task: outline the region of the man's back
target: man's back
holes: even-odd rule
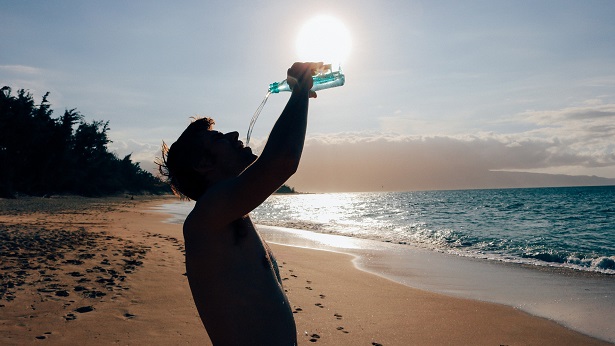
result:
[[[184,225],[184,234],[186,238],[186,260],[187,274],[199,313],[213,343],[224,345],[296,345],[296,329],[291,309],[281,285],[276,263],[267,246],[261,239],[248,216],[237,220],[224,229],[202,229],[203,225],[191,221],[190,215]]]

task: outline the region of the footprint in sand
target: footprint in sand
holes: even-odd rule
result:
[[[55,295],[61,297],[68,297],[70,295],[68,291],[66,290],[60,290],[55,292]]]
[[[318,334],[313,334],[309,336],[311,337],[309,341],[312,342],[317,342],[320,337]]]
[[[77,308],[73,311],[80,313],[85,313],[93,311],[95,309],[91,306],[85,306]]]
[[[46,339],[47,337],[47,335],[51,335],[53,333],[51,332],[46,332],[42,335],[37,336],[34,338],[41,340]]]
[[[325,308],[324,307],[321,303],[316,303],[315,306],[317,306],[321,308]]]

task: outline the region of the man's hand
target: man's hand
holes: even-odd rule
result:
[[[317,94],[313,91],[309,90],[313,87],[313,77],[323,66],[323,62],[312,63],[314,62],[308,62],[304,63],[296,62],[288,69],[287,74],[287,82],[293,91],[303,91],[307,90],[310,98],[316,98]]]

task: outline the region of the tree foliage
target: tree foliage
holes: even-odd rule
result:
[[[284,184],[275,192],[278,194],[292,194],[296,193],[295,189],[285,184]]]
[[[22,88],[13,95],[11,87],[5,86],[0,91],[0,197],[11,197],[18,193],[30,195],[39,195],[69,193],[87,196],[100,196],[123,192],[136,193],[146,192],[153,193],[165,193],[169,191],[167,186],[150,173],[140,168],[139,163],[133,163],[129,154],[120,160],[115,154],[108,151],[107,146],[110,142],[108,137],[109,123],[101,121],[86,122],[81,114],[75,109],[66,110],[61,117],[54,119],[48,97],[49,93],[44,95],[40,104],[36,104],[30,93]]]

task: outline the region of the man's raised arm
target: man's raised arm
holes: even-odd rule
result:
[[[287,71],[287,81],[293,90],[288,102],[273,128],[261,155],[256,161],[237,176],[219,182],[211,186],[208,190],[199,200],[192,217],[198,219],[193,221],[207,223],[215,228],[229,223],[247,214],[259,205],[296,172],[302,153],[306,133],[309,98],[317,96],[311,89],[313,85],[312,74],[321,67],[323,63],[296,63]]]
[[[272,193],[295,172],[298,167],[304,144],[307,125],[308,105],[308,97],[317,97],[311,89],[313,85],[312,76],[315,70],[322,67],[322,63],[295,63],[287,72],[287,81],[292,89],[292,94],[285,108],[273,128],[261,156],[253,165],[263,165],[265,170],[273,170],[268,173],[278,178],[272,184],[273,191],[268,194]]]

